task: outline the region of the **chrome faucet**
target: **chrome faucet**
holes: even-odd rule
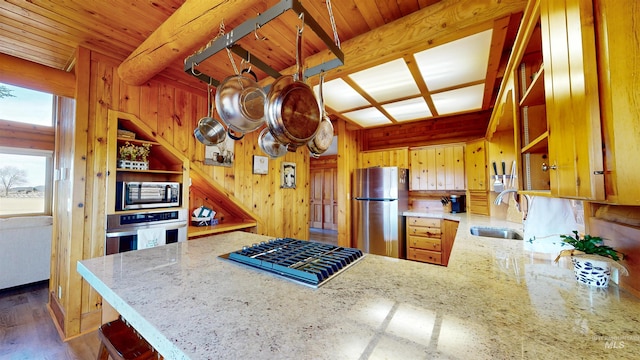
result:
[[[499,205],[502,201],[503,196],[509,193],[517,193],[518,189],[506,189],[498,194],[494,202],[495,205]],[[523,217],[523,219],[526,219],[528,210],[531,203],[531,196],[527,194],[523,194],[527,201],[527,212],[524,212]],[[518,211],[522,211],[521,208],[520,204],[517,200],[516,202],[518,210]]]

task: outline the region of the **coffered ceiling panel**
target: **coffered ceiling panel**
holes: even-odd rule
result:
[[[484,84],[479,84],[471,86],[434,94],[432,96],[433,101],[437,111],[441,115],[456,113],[474,110],[479,110],[482,106],[482,102],[484,90]]]
[[[434,91],[482,80],[486,79],[491,42],[492,30],[489,30],[476,34],[439,46],[414,54],[416,60],[422,76],[429,90]]]
[[[403,97],[414,96],[421,93],[408,67],[403,59],[397,59],[350,75],[349,76],[353,81],[377,102],[383,102],[397,99]]]

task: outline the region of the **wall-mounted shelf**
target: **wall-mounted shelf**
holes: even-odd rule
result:
[[[545,130],[545,132],[532,141],[527,145],[521,149],[521,154],[532,153],[548,153],[548,142],[549,132]]]
[[[235,42],[253,33],[258,29],[289,10],[295,11],[298,15],[304,14],[303,18],[305,25],[311,28],[315,33],[328,47],[337,58],[305,70],[303,77],[307,78],[332,69],[344,64],[344,54],[331,38],[298,0],[281,0],[266,11],[246,21],[217,39],[209,46],[203,50],[185,59],[184,70],[187,74],[195,77],[208,84],[215,86],[219,85],[219,80],[199,71],[195,71],[195,67],[217,53],[227,48],[260,69],[273,78],[277,78],[281,76],[280,72],[276,70],[260,59],[243,48]]]
[[[530,85],[526,91],[520,102],[520,106],[530,106],[541,105],[545,103],[544,78],[544,69],[542,65],[538,72],[534,76]]]
[[[197,226],[189,225],[187,233],[188,238],[193,238],[205,236],[227,232],[238,230],[242,230],[249,229],[253,228],[257,226],[257,221],[233,221],[229,222],[223,221],[223,222],[213,226]]]

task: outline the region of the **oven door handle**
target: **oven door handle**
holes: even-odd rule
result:
[[[187,226],[185,222],[179,222],[181,223],[168,224],[161,226],[139,227],[135,229],[131,230],[115,231],[107,231],[106,236],[107,238],[116,237],[135,235],[137,235],[137,231],[140,229],[159,228],[163,228],[166,230],[171,230],[183,228]]]

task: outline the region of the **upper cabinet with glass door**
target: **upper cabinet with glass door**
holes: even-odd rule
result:
[[[514,51],[517,66],[513,68],[519,88],[519,105],[518,120],[522,159],[523,186],[525,191],[561,197],[584,199],[604,199],[604,184],[602,172],[602,150],[594,34],[592,2],[587,0],[537,0],[530,3],[525,13]]]

